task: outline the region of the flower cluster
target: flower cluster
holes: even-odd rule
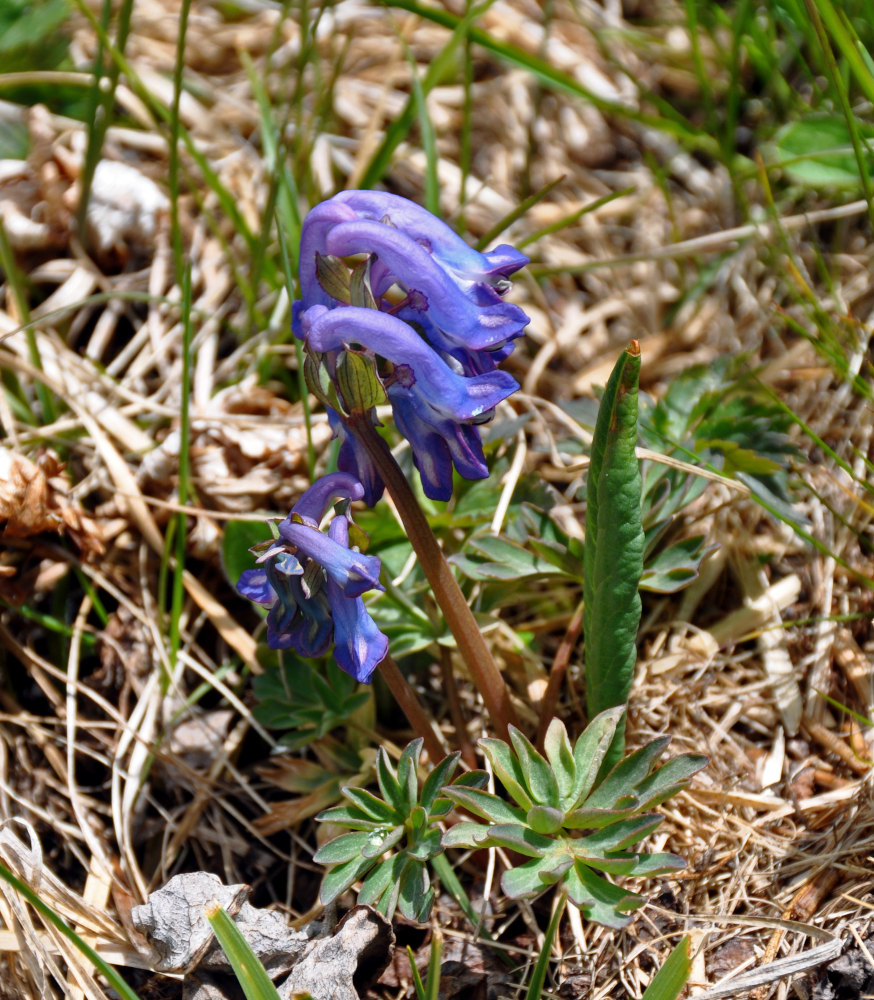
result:
[[[369,191],[346,191],[317,206],[307,215],[303,228],[300,253],[301,301],[295,303],[293,330],[328,373],[328,381],[337,387],[337,367],[344,353],[359,352],[373,362],[373,370],[393,409],[396,425],[409,442],[427,497],[446,501],[451,495],[453,466],[467,479],[488,477],[477,425],[490,419],[497,404],[519,388],[515,380],[496,366],[509,355],[529,320],[524,311],[502,299],[510,284],[508,277],[528,262],[525,256],[506,244],[484,254],[472,249],[446,225],[413,202],[391,194]],[[366,503],[373,505],[382,493],[383,481],[335,408],[330,417],[341,440],[339,468],[355,474],[364,485]],[[339,393],[336,404],[348,415],[356,405]],[[350,274],[342,260],[366,255]]]
[[[278,536],[257,558],[258,568],[244,571],[237,585],[238,593],[270,609],[267,619],[268,646],[275,649],[293,649],[303,657],[321,656],[335,642],[334,656],[339,666],[359,681],[367,682],[387,652],[388,642],[366,610],[361,595],[370,589],[384,590],[379,582],[380,564],[379,557],[364,555],[350,542],[363,536],[348,514],[348,503],[363,498],[365,488],[352,475],[341,472],[323,476],[303,494],[286,519],[278,524]],[[321,520],[336,501],[346,501],[331,521],[326,535],[320,529]]]

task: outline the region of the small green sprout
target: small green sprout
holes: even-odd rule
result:
[[[420,789],[418,769],[423,740],[410,741],[401,753],[396,771],[381,746],[377,753],[376,774],[381,796],[362,788],[346,787],[341,791],[350,804],[327,809],[317,816],[318,820],[350,829],[321,847],[314,856],[315,862],[331,866],[322,883],[320,897],[323,903],[328,904],[362,878],[363,883],[358,894],[358,902],[373,905],[390,919],[397,908],[408,920],[425,921],[430,913],[434,897],[427,863],[442,851],[440,822],[452,809],[452,802],[442,795],[455,770],[460,756],[457,752],[445,758],[429,775]],[[472,771],[460,775],[448,788],[480,788],[488,781],[485,772]]]
[[[645,877],[668,873],[684,866],[683,858],[669,853],[635,853],[627,850],[655,830],[664,817],[650,810],[686,786],[689,778],[707,763],[705,756],[685,753],[652,770],[671,738],[660,737],[626,757],[604,776],[600,772],[624,710],[619,706],[598,714],[572,747],[564,724],[554,718],[545,736],[545,758],[515,727],[510,727],[511,746],[499,739],[482,739],[479,744],[513,804],[483,789],[452,786],[443,790],[447,797],[481,820],[457,823],[443,836],[443,847],[506,848],[532,859],[506,871],[500,883],[506,896],[517,898],[536,895],[556,883],[589,919],[610,927],[623,927],[630,919],[630,913],[645,903],[642,897],[608,880],[604,875]]]

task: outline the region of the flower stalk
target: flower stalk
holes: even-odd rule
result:
[[[379,671],[416,735],[421,738],[432,763],[436,764],[445,757],[446,753],[431,721],[408,682],[391,656],[387,654],[378,666]]]
[[[394,502],[436,600],[455,639],[459,651],[483,699],[496,731],[504,738],[508,738],[508,726],[516,722],[509,691],[450,567],[406,478],[393,456],[387,444],[373,425],[369,414],[355,414],[347,418],[347,425],[377,470]]]

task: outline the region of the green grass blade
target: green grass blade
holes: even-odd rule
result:
[[[439,928],[434,926],[430,949],[428,969],[425,984],[422,980],[415,962],[415,956],[411,947],[407,945],[407,952],[410,964],[417,1000],[438,1000],[439,994],[440,976],[443,942],[443,935]]]
[[[684,936],[673,950],[665,962],[656,974],[645,991],[642,1000],[677,1000],[689,978],[691,972],[690,941],[689,936]]]
[[[855,32],[845,12],[836,7],[831,0],[808,0],[810,7],[818,13],[831,38],[845,60],[857,83],[868,101],[874,101],[874,75],[865,60],[860,50]]]
[[[430,64],[420,85],[423,98],[455,69],[455,54],[459,44],[466,38],[474,19],[490,7],[496,0],[486,0],[470,10],[461,18],[451,15],[449,24],[438,18],[438,22],[452,29],[452,35],[444,47]],[[362,175],[359,186],[363,188],[372,188],[380,181],[388,169],[394,151],[407,135],[415,119],[417,99],[412,93],[403,110],[386,131],[383,141]],[[398,6],[428,18],[432,12],[429,8],[420,9],[415,4],[411,7],[405,4],[392,2],[389,6]]]
[[[635,108],[600,97],[582,85],[570,75],[555,68],[545,60],[513,45],[497,39],[482,29],[469,25],[465,30],[471,41],[507,62],[531,73],[550,89],[557,90],[585,100],[601,111],[654,127],[673,135],[690,146],[715,155],[720,153],[718,141],[714,137],[696,129],[666,102],[656,101],[661,115],[648,114]],[[461,24],[480,14],[483,8],[476,8],[462,18],[441,7],[422,4],[415,0],[387,0],[387,6],[406,10],[455,31]],[[649,95],[650,99],[656,100],[655,95]]]
[[[426,98],[418,72],[416,61],[406,45],[405,48],[411,72],[412,89],[419,126],[421,141],[426,160],[424,200],[427,210],[440,218],[440,208],[439,195],[440,187],[437,168],[438,156],[434,126],[428,111]]]
[[[180,442],[178,484],[178,502],[184,506],[188,503],[190,487],[190,404],[192,344],[191,301],[192,297],[191,282],[191,264],[184,269],[182,284],[182,308],[183,330],[182,359],[182,381],[180,411]],[[187,516],[183,511],[175,516],[175,560],[169,625],[170,641],[170,661],[174,666],[181,643],[180,622],[185,594],[184,577],[187,541]]]
[[[538,190],[525,199],[515,208],[503,218],[475,244],[476,248],[481,251],[485,249],[518,219],[522,217],[528,210],[547,196],[565,179],[565,175],[561,175]]]
[[[93,180],[97,165],[100,159],[107,130],[110,124],[120,73],[120,66],[114,59],[104,68],[105,47],[99,39],[98,44],[91,91],[89,113],[86,119],[88,126],[88,138],[84,163],[80,180],[81,192],[77,209],[77,232],[87,247],[88,238],[87,223],[87,212]],[[130,29],[133,5],[133,0],[124,0],[120,7],[116,35],[116,46],[120,52],[124,52]],[[104,0],[101,16],[101,25],[108,34],[112,8],[111,0]]]
[[[638,402],[637,392],[640,363],[639,345],[633,341],[614,367],[600,405],[592,445],[587,489],[586,534],[584,553],[584,626],[587,711],[590,718],[609,708],[625,704],[631,684],[636,656],[636,637],[642,610],[638,587],[643,569],[644,535],[641,522],[641,476],[636,455]],[[611,754],[621,755],[625,732],[618,730]]]
[[[19,879],[4,865],[0,862],[0,877],[12,886],[35,909],[65,937],[72,942],[79,951],[106,979],[123,1000],[139,1000],[138,996],[126,983],[115,969],[111,966],[89,945],[56,913],[42,901],[30,887]]]
[[[632,186],[609,193],[583,206],[569,215],[561,218],[537,231],[515,245],[520,250],[545,236],[550,235],[573,224],[585,215],[617,199],[633,193],[636,189]]]
[[[544,941],[525,994],[525,1000],[541,1000],[551,954],[552,945],[558,931],[558,928],[566,906],[566,897],[562,896],[557,902],[555,908],[544,936]]]
[[[27,343],[29,361],[34,368],[41,372],[43,368],[36,337],[35,329],[31,326],[29,305],[24,285],[24,279],[19,270],[3,224],[0,219],[0,270],[5,276],[7,284],[10,289],[24,329]],[[38,381],[35,389],[42,411],[42,423],[53,423],[57,415],[54,398],[47,386]],[[22,403],[26,398],[14,375],[9,373],[9,388]],[[31,410],[30,415],[33,425],[38,422]]]
[[[247,1000],[279,1000],[279,995],[263,966],[238,928],[226,911],[219,906],[216,901],[205,908],[206,916],[221,947],[228,959]],[[305,1000],[304,996],[298,1000]]]

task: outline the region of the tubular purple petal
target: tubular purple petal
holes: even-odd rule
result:
[[[373,310],[349,306],[332,310],[317,306],[303,314],[302,321],[309,345],[316,351],[327,352],[342,350],[346,344],[358,343],[394,364],[408,366],[414,373],[417,391],[439,414],[457,420],[472,420],[486,413],[518,389],[518,383],[507,372],[495,371],[467,378],[453,372],[439,354],[425,343],[410,326],[393,316]]]
[[[445,267],[450,269],[466,281],[489,281],[492,277],[506,278],[529,262],[526,256],[508,245],[502,245],[484,254],[471,247],[450,227],[419,205],[399,196],[384,192],[368,191],[343,191],[330,200],[351,208],[358,216],[380,222],[386,218],[389,224],[404,232],[427,250]]]
[[[353,210],[334,199],[330,199],[315,206],[306,216],[302,230],[299,254],[299,278],[303,303],[307,307],[317,304],[333,305],[334,301],[321,287],[316,276],[316,254],[324,254],[327,234],[332,227],[343,222],[354,221],[356,216]]]
[[[297,514],[311,522],[317,527],[333,503],[340,499],[345,499],[353,501],[362,499],[365,491],[363,486],[354,475],[343,471],[322,476],[304,492],[298,501],[292,508],[292,513]]]
[[[374,253],[407,290],[415,290],[425,297],[429,314],[440,329],[452,331],[455,338],[474,350],[487,349],[519,335],[529,321],[521,308],[497,299],[493,304],[482,307],[459,291],[459,285],[423,246],[405,233],[379,222],[360,220],[353,222],[339,223],[326,232],[326,247],[329,253],[340,257],[360,253]]]
[[[365,555],[344,547],[317,529],[306,524],[296,523],[289,518],[279,524],[280,537],[298,549],[298,556],[304,555],[323,567],[329,578],[334,580],[348,597],[356,597],[370,589],[384,589],[379,582],[380,562],[378,557]]]
[[[368,612],[361,597],[349,598],[330,577],[327,584],[327,596],[331,609],[334,625],[335,648],[334,653],[335,660],[342,669],[360,682],[369,682],[376,668],[388,652],[388,639],[378,628]],[[348,547],[348,525],[344,518],[338,517],[330,525],[329,532],[331,539],[344,547]]]
[[[246,570],[242,573],[236,587],[237,592],[242,596],[256,603],[270,607],[276,602],[277,595],[270,584],[266,570],[261,567],[254,569]]]

